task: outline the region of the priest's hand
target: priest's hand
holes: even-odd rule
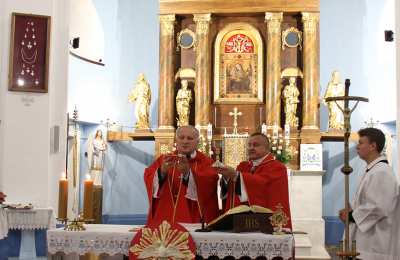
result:
[[[0,192],[0,204],[4,202],[5,200],[6,195],[2,192]]]
[[[178,155],[177,162],[177,168],[181,174],[185,175],[185,176],[189,173],[190,169],[190,167],[188,159],[183,155]]]
[[[349,209],[347,212],[346,209],[341,209],[339,212],[339,218],[344,222],[346,221],[346,217],[349,213],[350,212],[352,211],[351,207],[349,205]]]
[[[165,156],[162,162],[161,167],[160,169],[162,174],[166,174],[170,168],[172,168],[175,164],[176,160],[176,156],[174,155],[165,155]]]
[[[339,212],[339,214],[338,214],[341,221],[344,222],[345,222],[346,217],[347,213],[346,215],[346,210],[345,209],[341,209]]]
[[[238,175],[235,169],[231,167],[227,166],[225,167],[221,167],[217,168],[217,173],[221,174],[226,181],[230,181],[231,180],[235,181]]]

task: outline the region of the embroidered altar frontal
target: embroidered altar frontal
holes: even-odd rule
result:
[[[215,256],[222,258],[229,256],[237,258],[244,256],[248,256],[252,258],[263,256],[270,260],[277,256],[283,259],[293,259],[294,249],[294,237],[291,235],[271,235],[260,233],[242,233],[238,234],[225,232],[213,232],[205,233],[193,231],[201,226],[196,224],[187,224],[183,226],[190,232],[196,245],[196,254],[204,258]],[[68,255],[82,255],[87,253],[115,255],[127,255],[130,244],[136,232],[128,232],[133,226],[123,225],[112,225],[92,224],[86,226],[86,231],[76,232],[71,232],[60,229],[50,230],[47,232],[48,244],[48,253],[54,256],[60,253],[64,253]]]

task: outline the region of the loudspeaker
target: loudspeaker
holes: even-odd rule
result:
[[[73,37],[72,43],[72,47],[75,49],[79,48],[79,44],[80,38],[78,37],[74,38]]]
[[[390,30],[385,30],[384,33],[385,37],[385,41],[390,42],[392,42],[394,39],[394,32]]]
[[[56,125],[50,129],[50,152],[53,153],[58,153],[59,151],[60,126]]]

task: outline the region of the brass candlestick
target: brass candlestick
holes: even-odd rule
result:
[[[85,221],[80,214],[78,217],[73,220],[68,224],[65,225],[64,230],[69,231],[82,231],[86,230],[86,229],[83,224],[85,223]]]
[[[344,165],[341,170],[345,177],[345,210],[348,214],[349,210],[349,176],[353,170],[349,163],[349,138],[351,133],[351,129],[350,118],[352,113],[355,109],[360,101],[365,102],[369,101],[367,98],[354,96],[349,96],[350,79],[346,79],[345,84],[345,95],[343,96],[326,98],[326,102],[330,102],[334,101],[339,108],[342,112],[344,116],[344,126],[345,130],[344,135]],[[356,256],[360,254],[356,251],[356,245],[354,240],[354,245],[350,249],[349,232],[349,217],[346,213],[345,224],[345,238],[344,242],[343,251],[337,252],[337,255],[342,259],[350,260],[351,259],[356,259]],[[356,101],[355,105],[350,110],[349,105],[349,101]],[[337,101],[344,101],[344,107],[340,106]]]

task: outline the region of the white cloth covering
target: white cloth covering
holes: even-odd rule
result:
[[[236,258],[243,256],[249,256],[252,258],[265,255],[267,259],[271,259],[276,256],[281,256],[284,260],[293,257],[294,239],[293,235],[271,235],[260,233],[237,233],[219,232],[215,231],[211,232],[195,232],[194,230],[200,227],[200,224],[184,224],[184,226],[190,233],[196,245],[197,253],[205,258],[215,255],[222,259],[227,256],[233,256]],[[133,226],[123,225],[88,224],[85,231],[66,231],[62,229],[47,230],[47,238],[48,252],[55,255],[58,251],[67,254],[77,254],[82,255],[89,252],[93,253],[97,255],[104,254],[112,255],[119,254],[127,254],[131,241],[137,232],[128,232]]]
[[[357,249],[361,254],[360,258],[364,260],[374,259],[389,260],[400,259],[399,250],[399,227],[398,223],[400,219],[399,208],[399,186],[390,166],[386,163],[380,161],[386,158],[381,156],[372,162],[367,166],[367,170],[362,177],[351,206],[353,210],[353,217],[356,223],[351,223],[350,228],[351,240],[356,239]]]
[[[0,239],[2,239],[6,237],[8,233],[8,224],[6,212],[4,208],[0,207]]]
[[[50,229],[55,228],[56,221],[52,208],[35,208],[33,209],[6,209],[7,219],[9,229],[31,230],[40,229]]]

